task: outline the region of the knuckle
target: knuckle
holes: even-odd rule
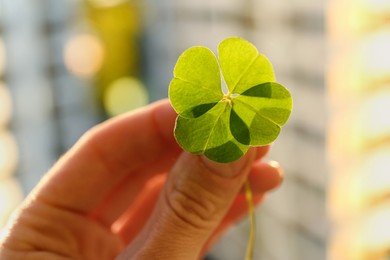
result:
[[[177,218],[182,222],[197,229],[207,229],[217,221],[219,215],[218,204],[219,202],[215,195],[198,186],[194,185],[190,188],[184,188],[178,185],[173,185],[171,188],[166,190],[166,199],[168,206],[175,216]]]

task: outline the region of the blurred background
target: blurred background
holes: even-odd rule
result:
[[[279,189],[272,193],[257,211],[257,236],[254,259],[269,260],[379,260],[390,259],[390,69],[390,0],[288,0],[148,0],[138,1],[116,0],[69,0],[65,1],[35,0],[0,0],[0,228],[4,224],[9,215],[55,161],[90,127],[108,118],[166,97],[174,65],[181,52],[194,45],[204,45],[215,51],[219,42],[226,37],[240,36],[254,43],[273,63],[278,81],[289,88],[294,98],[294,107],[292,116],[274,145],[269,157],[280,162],[285,170],[285,182]],[[206,257],[210,260],[235,260],[244,258],[250,222],[244,220],[225,235]]]

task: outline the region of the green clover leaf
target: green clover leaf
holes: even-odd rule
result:
[[[174,133],[177,141],[184,150],[196,154],[203,154],[210,159],[222,163],[235,161],[245,154],[250,146],[259,146],[268,144],[274,141],[280,133],[281,127],[288,121],[292,108],[292,99],[288,90],[280,84],[276,83],[272,65],[266,57],[258,52],[255,46],[240,38],[229,38],[222,41],[218,48],[218,55],[219,63],[212,51],[204,47],[191,47],[180,56],[174,69],[174,76],[169,87],[169,97],[172,105],[178,114]],[[229,93],[224,93],[222,87],[223,79],[226,84]]]

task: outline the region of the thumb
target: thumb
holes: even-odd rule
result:
[[[197,259],[203,246],[212,233],[218,226],[227,212],[248,175],[256,155],[256,150],[252,149],[240,159],[232,163],[224,164],[213,162],[203,156],[198,156],[184,152],[179,158],[169,174],[167,181],[151,216],[147,223],[136,239],[132,242],[119,259]]]

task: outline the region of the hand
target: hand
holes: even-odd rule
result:
[[[118,256],[122,259],[196,259],[202,256],[226,229],[246,214],[247,209],[244,195],[241,189],[244,181],[248,177],[252,186],[255,202],[259,204],[265,192],[277,186],[281,181],[280,169],[275,164],[263,162],[261,158],[265,155],[269,147],[253,148],[242,158],[234,163],[222,164],[212,162],[202,156],[193,155],[182,151],[174,141],[173,130],[176,115],[166,100],[128,114],[109,120],[86,133],[73,148],[60,159],[25,200],[22,205],[9,221],[0,245],[0,259],[112,259]]]

